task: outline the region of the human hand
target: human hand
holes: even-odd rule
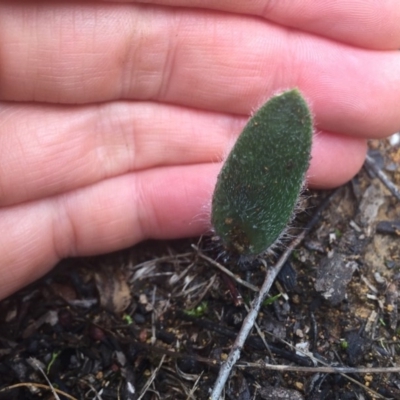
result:
[[[0,2],[0,233],[0,299],[44,274],[62,258],[113,251],[149,238],[172,238],[199,234],[208,228],[207,208],[222,160],[252,112],[276,91],[297,86],[311,103],[317,127],[309,173],[309,186],[323,188],[334,187],[349,180],[363,164],[366,148],[366,138],[387,136],[400,128],[400,77],[400,5],[398,1],[324,1],[150,0],[155,5],[63,2]],[[162,5],[181,5],[188,8],[163,7]]]

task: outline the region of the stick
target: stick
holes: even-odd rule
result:
[[[311,219],[303,231],[291,242],[274,267],[268,270],[263,284],[258,294],[253,302],[249,311],[236,338],[227,360],[221,366],[218,377],[214,385],[210,398],[210,400],[220,400],[221,394],[232,369],[235,364],[240,357],[241,350],[250,332],[254,325],[263,302],[268,294],[270,289],[281,269],[295,248],[299,245],[306,235],[318,221],[322,212],[327,206],[332,198],[339,190],[333,192],[324,199]]]
[[[371,157],[367,155],[366,158],[365,162],[366,166],[372,170],[382,182],[395,197],[400,201],[400,191],[390,180],[379,168],[375,162]]]

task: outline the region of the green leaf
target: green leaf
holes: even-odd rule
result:
[[[267,299],[266,298],[262,304],[263,306],[267,306],[273,303],[279,298],[283,295],[280,293],[277,294],[277,295],[269,297]]]
[[[226,248],[243,255],[256,255],[269,249],[279,238],[291,219],[301,191],[304,185],[304,179],[309,163],[312,140],[312,118],[307,104],[298,90],[294,89],[273,97],[261,107],[257,113],[250,119],[227,158],[219,175],[212,199],[212,223],[216,233],[221,239]]]
[[[195,317],[197,318],[202,316],[207,312],[208,308],[208,303],[205,301],[204,301],[194,308],[189,310],[185,310],[184,313],[190,316]]]

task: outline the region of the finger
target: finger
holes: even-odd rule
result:
[[[80,103],[126,98],[135,99],[149,99],[211,110],[247,115],[277,90],[298,86],[312,103],[319,129],[368,137],[381,137],[395,132],[400,127],[400,117],[396,106],[400,102],[400,52],[364,50],[288,29],[257,19],[232,15],[225,15],[204,11],[117,5],[44,4],[35,6],[35,18],[25,19],[29,6],[0,5],[0,36],[2,40],[2,71],[0,77],[0,98],[11,100]]]
[[[3,105],[0,109],[0,117],[3,122],[0,129],[0,205],[5,206],[51,196],[96,183],[101,180],[131,172],[162,166],[207,163],[221,161],[230,149],[246,123],[246,118],[177,107],[146,103],[117,102],[93,106],[67,107],[35,105]],[[324,140],[327,149],[320,148],[319,152],[331,152],[332,144],[327,138],[334,137],[336,142],[343,143],[340,152],[346,154],[348,142],[353,143],[353,139],[325,133]],[[325,178],[335,170],[338,175],[347,175],[340,167],[326,168],[326,163],[319,163],[315,174]],[[330,159],[328,154],[324,159]],[[320,140],[317,134],[316,141]]]
[[[238,135],[246,122],[247,118],[152,103],[115,102],[98,105],[71,107],[39,105],[15,105],[11,103],[0,105],[0,160],[0,205],[4,206],[50,196],[89,185],[101,180],[126,173],[161,166],[207,163],[221,161],[228,148]]]
[[[321,189],[327,189],[339,186],[350,180],[361,168],[364,162],[368,147],[365,139],[348,136],[339,135],[331,132],[319,132],[313,137],[312,157],[309,169],[307,173],[307,179],[310,187]]]
[[[373,49],[398,49],[400,45],[400,3],[396,0],[377,1],[371,0],[345,0],[333,1],[329,0],[317,1],[298,0],[260,1],[221,0],[115,0],[119,2],[129,2],[146,3],[174,6],[205,8],[259,16],[271,21],[290,27],[296,28],[350,44]]]
[[[203,223],[193,219],[207,203],[218,169],[218,164],[205,164],[200,166],[172,167],[126,175],[100,182],[90,187],[83,188],[69,194],[7,208],[0,209],[0,230],[7,233],[0,242],[0,299],[44,275],[62,258],[68,256],[98,254],[124,248],[148,237],[161,238],[183,237],[190,232],[199,232],[207,229],[207,218],[203,218]],[[152,231],[157,226],[161,227],[159,231]],[[163,214],[168,210],[170,217]]]
[[[0,209],[0,232],[7,232],[0,243],[0,298],[4,297],[46,273],[60,258],[71,256],[97,254],[112,251],[129,246],[146,238],[172,238],[196,235],[209,230],[211,196],[220,166],[219,164],[202,164],[179,167],[157,168],[106,180],[85,188],[60,196],[7,208]],[[349,138],[345,146],[336,135],[320,133],[313,147],[309,181],[313,185],[328,187],[342,183],[356,173],[365,150],[365,145],[358,139]],[[335,175],[336,167],[327,177],[323,175],[327,171],[317,165],[324,165],[326,169],[331,168],[334,163],[344,166],[339,175]],[[329,143],[332,152],[323,153]]]

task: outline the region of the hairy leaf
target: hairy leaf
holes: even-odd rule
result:
[[[312,119],[308,106],[298,90],[294,89],[273,97],[260,108],[247,124],[226,160],[218,177],[212,200],[212,223],[216,233],[228,249],[244,255],[254,255],[265,251],[274,244],[290,221],[304,183],[305,176],[309,163],[312,139]]]

